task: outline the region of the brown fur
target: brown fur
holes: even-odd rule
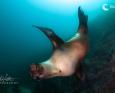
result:
[[[32,64],[31,67],[31,74],[34,79],[41,78],[49,78],[57,76],[69,76],[75,73],[76,73],[76,74],[79,78],[83,78],[81,76],[82,71],[81,73],[80,69],[80,65],[86,54],[88,50],[88,42],[87,29],[88,31],[87,26],[87,16],[83,14],[85,13],[79,8],[78,11],[80,25],[78,29],[78,31],[75,35],[75,36],[65,43],[61,43],[61,46],[60,46],[54,50],[54,52],[51,57],[47,61],[43,62],[36,66],[36,64]]]

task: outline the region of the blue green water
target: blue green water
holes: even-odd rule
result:
[[[25,75],[28,74],[28,68],[30,64],[37,62],[41,62],[45,60],[49,57],[51,56],[52,51],[52,47],[50,42],[44,34],[32,27],[33,23],[35,25],[47,27],[51,28],[65,41],[72,37],[77,29],[78,24],[77,11],[78,6],[80,5],[89,17],[88,26],[89,24],[89,35],[92,48],[94,46],[96,45],[92,45],[98,42],[103,34],[106,32],[115,30],[114,28],[115,26],[115,9],[110,9],[109,11],[105,11],[101,8],[104,3],[108,3],[107,0],[61,0],[52,0],[54,1],[48,0],[0,0],[0,74],[2,73],[3,74],[7,73],[14,74],[18,75],[20,77]],[[111,3],[114,4],[115,0],[110,0]]]

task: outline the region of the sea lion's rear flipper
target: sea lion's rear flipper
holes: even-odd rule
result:
[[[34,25],[32,26],[38,29],[44,33],[50,40],[53,46],[53,49],[59,48],[63,43],[64,45],[64,42],[60,37],[56,35],[52,29],[44,27],[36,26]]]
[[[83,70],[81,63],[78,68],[77,66],[77,68],[75,74],[76,77],[83,82],[86,80],[86,75]]]

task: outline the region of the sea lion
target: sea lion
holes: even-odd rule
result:
[[[35,27],[41,31],[49,38],[52,43],[53,47],[53,53],[51,57],[47,60],[44,62],[43,62],[36,64],[32,64],[30,67],[30,73],[33,79],[43,79],[50,78],[58,76],[69,76],[73,74],[74,74],[81,79],[84,77],[81,70],[80,71],[81,66],[80,65],[82,61],[87,53],[88,49],[88,34],[87,36],[88,30],[87,22],[88,20],[88,16],[84,14],[84,13],[80,7],[79,6],[78,11],[79,25],[78,30],[74,36],[69,40],[65,42],[58,36],[54,32],[53,30],[48,28],[36,26],[34,24],[33,27]]]

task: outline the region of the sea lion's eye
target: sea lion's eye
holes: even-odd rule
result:
[[[59,70],[59,74],[60,73],[63,71]]]

